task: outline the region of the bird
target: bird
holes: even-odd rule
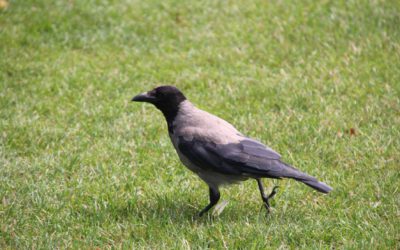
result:
[[[261,178],[269,178],[276,179],[289,178],[301,182],[322,193],[328,193],[333,189],[326,184],[286,163],[281,160],[281,155],[259,141],[248,137],[239,132],[235,127],[226,121],[216,116],[198,108],[188,100],[184,94],[176,87],[171,85],[163,85],[146,92],[136,95],[131,100],[135,102],[143,102],[152,104],[161,111],[167,123],[169,137],[183,165],[196,174],[209,186],[209,204],[199,212],[199,216],[203,215],[216,205],[220,199],[220,187],[241,182],[250,179],[256,179],[264,206],[269,214],[271,208],[269,200],[273,198],[276,193],[277,186],[273,187],[272,191],[269,195],[265,194]]]

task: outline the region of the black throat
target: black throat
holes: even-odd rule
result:
[[[181,97],[183,98],[177,98],[174,100],[167,103],[155,104],[155,105],[163,114],[167,122],[168,128],[169,133],[173,134],[174,133],[173,128],[173,123],[175,119],[178,114],[179,110],[179,106],[181,102],[182,102],[187,99],[183,96]]]
[[[162,108],[164,109],[159,108],[163,114],[167,122],[168,128],[169,133],[173,134],[173,122],[178,113],[179,109],[179,107],[174,108],[168,109]]]

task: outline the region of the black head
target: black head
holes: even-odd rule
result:
[[[162,111],[168,122],[173,120],[177,113],[179,109],[179,104],[187,99],[180,90],[174,86],[170,86],[161,86],[157,87],[152,90],[138,95],[133,98],[132,101],[141,102],[147,102],[155,105],[158,109]]]

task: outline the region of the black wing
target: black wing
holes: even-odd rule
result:
[[[216,144],[212,142],[206,142],[194,138],[190,141],[186,140],[182,137],[179,137],[179,142],[178,147],[182,154],[199,167],[209,170],[224,174],[233,175],[243,175],[259,177],[280,178],[285,177],[308,180],[313,177],[311,177],[288,165],[280,161],[281,156],[276,152],[257,141],[247,138],[237,143],[225,144]]]

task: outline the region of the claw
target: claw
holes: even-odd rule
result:
[[[276,190],[277,188],[278,190],[279,186],[274,186],[271,193],[269,194],[268,199],[274,198],[272,197],[277,193]]]
[[[264,203],[264,205],[267,211],[267,215],[271,213],[271,207],[268,200],[265,200]]]
[[[274,186],[271,193],[267,196],[265,195],[264,190],[262,183],[260,179],[256,179],[258,184],[258,185],[264,205],[267,210],[267,214],[269,214],[271,211],[271,207],[269,201],[270,198],[274,198],[273,197],[276,193],[276,189],[280,187],[278,186]]]

